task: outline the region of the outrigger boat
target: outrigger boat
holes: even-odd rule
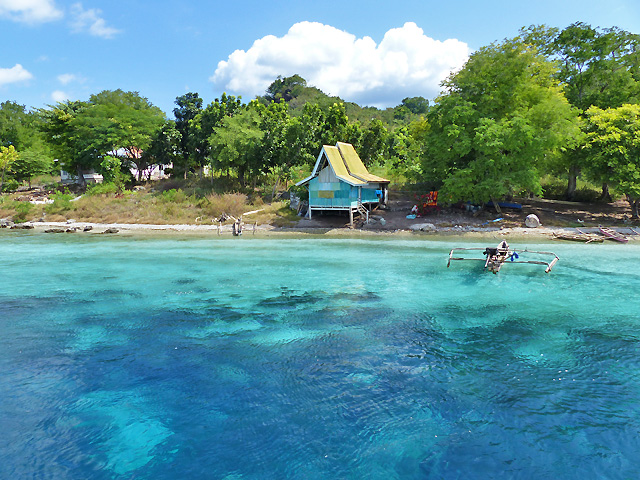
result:
[[[612,229],[603,227],[599,227],[599,231],[606,237],[609,239],[623,243],[627,243],[629,241],[627,237],[623,235]]]
[[[486,258],[476,258],[454,257],[454,252],[461,251],[483,250],[483,248],[479,247],[464,248],[462,247],[453,248],[450,252],[447,267],[449,267],[452,260],[462,260],[485,261],[484,269],[496,274],[505,263],[524,263],[542,265],[546,265],[545,273],[549,273],[560,258],[555,253],[547,252],[511,249],[506,241],[502,241],[497,247],[487,247],[482,253]],[[550,262],[538,260],[519,260],[521,254],[549,255],[554,257]]]

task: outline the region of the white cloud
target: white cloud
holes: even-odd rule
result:
[[[56,6],[54,0],[0,0],[0,17],[6,17],[14,21],[22,22],[31,24],[42,23],[57,20],[62,18],[63,14]]]
[[[33,78],[32,74],[19,64],[17,64],[11,68],[0,68],[0,86],[11,83],[23,82]]]
[[[70,95],[65,92],[59,90],[55,90],[57,91],[52,92],[51,97],[54,102],[63,102],[70,99]]]
[[[81,3],[76,3],[71,6],[71,13],[72,17],[71,26],[73,31],[77,33],[83,32],[87,32],[92,35],[104,38],[111,38],[121,32],[118,29],[107,26],[105,20],[101,17],[102,11],[98,9],[90,9],[86,10],[83,8]]]
[[[219,62],[214,74],[210,79],[219,88],[251,98],[262,94],[278,75],[287,76],[298,74],[307,80],[308,84],[316,87],[328,94],[337,95],[349,101],[381,107],[394,106],[407,96],[422,96],[430,99],[440,92],[440,83],[452,71],[460,68],[468,58],[470,50],[466,43],[453,39],[442,41],[435,40],[425,35],[422,29],[412,22],[405,23],[403,27],[389,30],[379,44],[369,37],[357,38],[349,33],[324,24],[308,22],[302,22],[293,25],[283,37],[267,36],[255,41],[250,49],[234,51],[226,61]]]
[[[62,74],[57,77],[58,81],[63,85],[66,85],[76,80],[78,78],[73,74],[65,73],[67,74]]]

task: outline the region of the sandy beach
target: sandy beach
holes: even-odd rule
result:
[[[463,225],[443,226],[423,221],[419,221],[402,228],[389,229],[366,225],[362,228],[353,229],[315,223],[311,226],[301,222],[295,227],[277,227],[270,225],[245,225],[243,232],[244,237],[257,236],[292,236],[361,237],[401,237],[425,239],[432,237],[462,237],[466,239],[519,239],[552,240],[557,233],[577,233],[577,228],[541,226],[537,228]],[[142,224],[71,222],[30,222],[23,225],[35,232],[51,234],[100,235],[202,235],[220,237],[232,237],[232,224],[227,224],[220,227],[214,225],[201,225],[183,224],[179,225],[159,224]],[[633,227],[616,227],[617,231],[627,236],[630,241],[640,241],[640,236]],[[583,227],[579,229],[586,233],[598,233],[598,227]],[[425,226],[423,231],[415,227]]]

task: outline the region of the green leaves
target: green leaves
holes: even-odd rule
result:
[[[617,108],[601,109],[597,107],[592,107],[586,112],[587,120],[586,128],[587,134],[587,141],[586,148],[589,160],[589,166],[591,175],[618,188],[621,192],[625,193],[631,202],[640,198],[640,105],[634,104],[626,104]]]
[[[445,83],[448,93],[439,98],[428,114],[430,129],[424,138],[423,171],[434,174],[433,183],[442,185],[442,196],[451,200],[471,200],[479,203],[525,191],[539,193],[540,189],[538,168],[559,150],[577,132],[576,113],[570,107],[553,78],[556,66],[537,53],[534,47],[515,39],[481,49],[472,55],[463,69],[449,78]]]
[[[165,122],[164,113],[136,92],[125,92],[120,90],[102,92],[91,96],[89,102],[63,102],[39,112],[43,121],[42,128],[53,151],[65,170],[72,172],[84,169],[98,169],[103,157],[108,154],[114,156],[124,149],[126,159],[134,163],[141,158],[141,152],[150,147],[152,139]]]

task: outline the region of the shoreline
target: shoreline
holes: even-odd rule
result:
[[[255,229],[248,225],[243,231],[243,237],[287,236],[364,237],[403,237],[421,239],[427,239],[431,237],[456,237],[468,239],[493,239],[500,240],[505,238],[520,239],[552,240],[554,233],[576,233],[576,228],[541,226],[536,228],[518,227],[486,227],[468,226],[438,227],[425,231],[405,229],[355,229],[328,227],[277,227],[270,225],[258,225]],[[221,237],[232,237],[232,224],[219,226],[213,225],[173,224],[137,224],[80,222],[27,222],[22,225],[31,225],[27,229],[40,233],[48,233],[44,230],[55,229],[63,231],[51,233],[75,233],[79,235],[91,235],[102,234],[110,236],[127,235],[203,235]],[[630,241],[640,241],[640,235],[629,227],[615,227],[617,231],[627,236]],[[585,233],[598,233],[598,227],[580,227]],[[118,233],[107,233],[107,229],[117,229]],[[83,231],[85,227],[91,227],[90,231]]]

